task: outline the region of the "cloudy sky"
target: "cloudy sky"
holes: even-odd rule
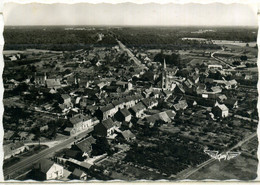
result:
[[[167,26],[176,25],[190,25],[211,26],[215,25],[228,26],[257,26],[257,17],[256,12],[249,5],[241,4],[222,4],[218,3],[206,4],[185,4],[181,5],[175,4],[168,4],[160,5],[152,3],[153,4],[135,4],[131,3],[113,4],[90,4],[86,3],[76,4],[39,4],[35,3],[29,4],[24,4],[6,3],[3,12],[5,25],[146,25],[163,25]]]

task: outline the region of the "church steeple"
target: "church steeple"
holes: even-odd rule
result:
[[[166,62],[164,57],[164,60],[163,69],[166,70]]]
[[[162,88],[163,90],[168,88],[168,80],[167,71],[165,57],[164,60],[162,72]]]

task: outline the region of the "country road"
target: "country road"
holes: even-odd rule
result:
[[[50,148],[48,148],[44,150],[39,153],[26,158],[7,168],[3,170],[4,172],[4,177],[7,181],[8,176],[10,179],[10,176],[14,173],[22,170],[32,165],[40,160],[40,159],[45,158],[58,151],[64,148],[65,148],[77,140],[78,138],[86,136],[88,133],[92,131],[92,129],[87,130],[77,135],[77,138],[75,138],[75,135],[71,137],[56,145]],[[12,177],[13,179],[16,177]]]
[[[141,63],[140,60],[137,59],[134,55],[121,41],[117,40],[118,43],[120,48],[124,51],[126,51],[128,55],[135,63],[137,65],[141,68],[144,69],[149,69]]]
[[[214,54],[217,53],[218,53],[218,51],[214,51],[216,52],[211,53],[211,58],[212,58],[220,62],[225,64],[226,65],[231,69],[233,70],[236,68],[232,66],[228,63],[220,59],[215,57]]]
[[[177,180],[180,180],[187,179],[196,172],[200,170],[202,168],[210,164],[216,160],[217,159],[212,158],[204,162],[199,165],[194,169],[190,170],[189,172],[177,175]],[[253,138],[257,136],[257,133],[255,133],[251,135],[238,143],[237,144],[226,151],[221,153],[222,154],[227,153],[225,152],[229,152],[242,145]]]

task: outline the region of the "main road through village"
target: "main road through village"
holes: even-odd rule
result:
[[[79,138],[81,138],[85,136],[88,136],[86,135],[94,129],[92,128],[79,134],[75,137],[76,136],[72,136],[60,143],[50,148],[48,148],[40,152],[39,153],[23,159],[15,164],[3,170],[4,172],[4,176],[6,180],[10,178],[10,179],[14,179],[16,177],[12,177],[12,174],[16,172],[21,171],[26,168],[33,165],[33,164],[37,162],[41,159],[46,157],[62,149],[67,147],[74,142]]]
[[[133,60],[136,65],[137,65],[142,69],[148,69],[147,67],[140,62],[140,60],[138,60],[132,52],[124,45],[121,41],[117,40],[118,43],[120,48],[124,51],[126,51],[129,57]]]

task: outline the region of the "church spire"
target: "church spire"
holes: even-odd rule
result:
[[[166,62],[164,57],[164,62],[163,67],[165,71],[166,69]]]

